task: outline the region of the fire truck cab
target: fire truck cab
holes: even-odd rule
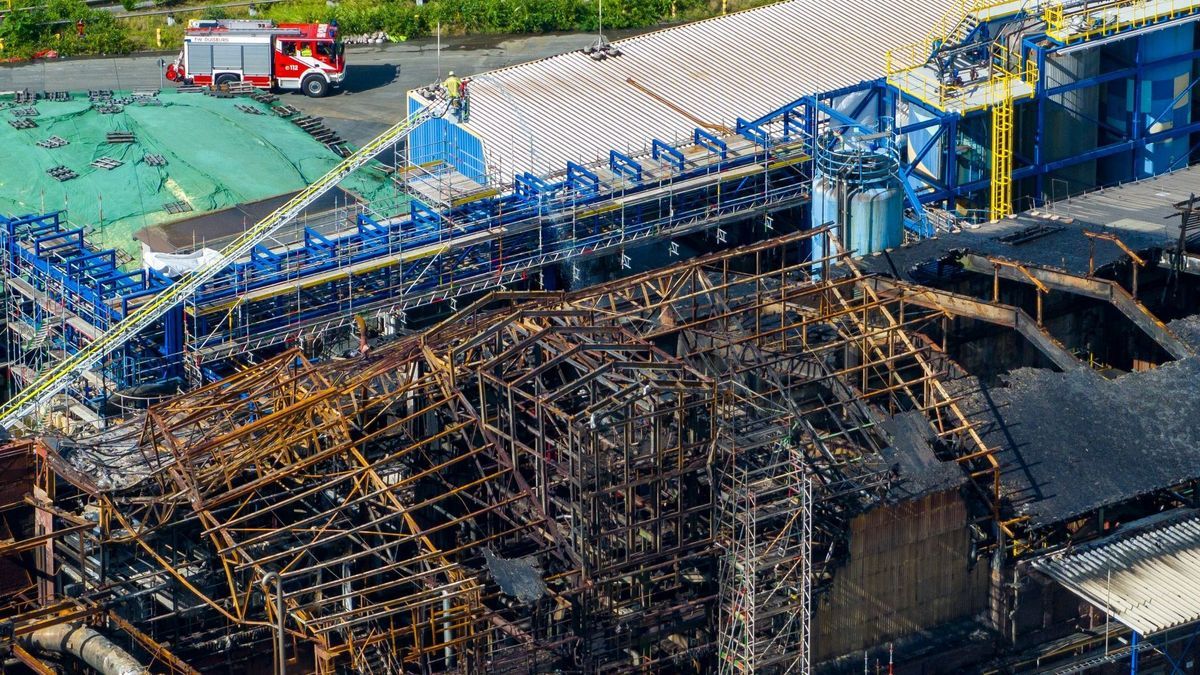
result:
[[[336,24],[275,24],[270,21],[244,20],[191,20],[186,30],[183,48],[176,60],[167,66],[165,76],[172,81],[203,86],[228,84],[244,81],[258,87],[301,91],[311,97],[325,96],[332,88],[341,86],[345,73],[344,46],[340,41]]]

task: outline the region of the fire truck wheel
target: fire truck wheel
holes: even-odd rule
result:
[[[309,76],[303,80],[301,87],[303,92],[310,97],[317,98],[325,96],[328,91],[328,83],[324,78],[317,76]]]
[[[230,85],[240,80],[237,75],[230,73],[225,73],[217,76],[214,81],[214,85],[217,87],[224,85]]]

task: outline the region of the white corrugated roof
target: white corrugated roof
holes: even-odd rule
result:
[[[483,139],[489,167],[506,180],[515,172],[530,170],[539,175],[564,170],[566,161],[606,159],[609,150],[640,151],[655,137],[671,142],[689,137],[696,123],[626,82],[630,79],[699,119],[732,127],[737,117],[753,119],[806,95],[827,92],[883,76],[885,51],[921,40],[954,3],[949,0],[789,0],[777,4],[654,32],[614,43],[624,55],[597,62],[579,51],[494,71],[471,80],[471,119],[465,126]],[[532,166],[529,137],[533,138]]]
[[[1183,521],[1131,536],[1107,539],[1075,552],[1058,553],[1033,561],[1033,567],[1053,578],[1080,597],[1100,609],[1108,608],[1110,616],[1145,636],[1200,619],[1200,518],[1192,517]]]

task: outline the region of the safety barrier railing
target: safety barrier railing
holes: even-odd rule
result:
[[[622,224],[618,213],[611,213],[611,224],[562,238],[553,247],[538,243],[538,233],[542,223],[532,220],[536,226],[524,229],[524,237],[508,235],[502,260],[490,252],[480,251],[481,255],[472,255],[472,249],[483,247],[486,243],[473,243],[438,253],[444,262],[437,265],[432,257],[423,264],[407,266],[403,274],[393,276],[393,286],[375,289],[371,296],[362,295],[351,303],[336,294],[329,294],[320,305],[306,299],[302,313],[285,312],[272,305],[261,322],[254,320],[253,307],[245,311],[251,323],[214,326],[203,350],[207,359],[219,358],[231,351],[249,352],[246,340],[256,341],[257,347],[277,343],[301,333],[311,333],[348,312],[368,312],[391,308],[408,310],[462,295],[500,287],[521,279],[547,265],[620,250],[648,240],[719,227],[721,222],[770,208],[777,208],[809,198],[808,180],[797,180],[791,185],[772,191],[770,195],[750,194],[722,200],[719,205],[697,202],[671,211],[662,217]],[[568,221],[556,227],[571,228]]]
[[[934,71],[914,70],[889,79],[890,83],[903,90],[912,96],[931,106],[941,109],[946,109],[950,102],[961,98],[965,88],[960,86],[939,81]]]
[[[1043,12],[1043,20],[1046,25],[1046,29],[1048,33],[1053,33],[1060,32],[1065,28],[1064,11],[1064,7],[1062,2],[1051,2],[1046,5]]]
[[[494,214],[482,218],[478,213],[465,216],[457,212],[448,215],[438,210],[420,209],[420,214],[403,217],[385,217],[378,214],[368,220],[369,231],[329,239],[321,252],[314,252],[302,246],[282,253],[269,264],[260,266],[241,261],[235,263],[205,285],[195,296],[195,302],[205,312],[225,309],[244,293],[288,280],[298,280],[320,272],[345,269],[364,261],[428,249],[430,256],[436,245],[453,237],[492,230],[497,227],[518,228],[547,212],[570,213],[586,213],[622,196],[625,192],[606,188],[585,195],[565,188],[565,184],[543,185],[545,191],[537,200],[509,200]],[[771,153],[777,157],[802,141],[794,129],[788,130],[781,121],[776,129],[769,130]],[[689,167],[686,171],[670,178],[644,184],[646,188],[662,187],[707,172],[704,167]],[[740,164],[755,161],[749,156],[728,161]],[[650,165],[650,157],[635,155],[642,162]],[[587,164],[584,169],[598,165]]]
[[[921,41],[892,49],[885,52],[885,75],[891,76],[924,66],[930,59],[933,49],[933,41],[926,39]]]
[[[966,34],[954,36],[958,30],[970,17],[978,15],[986,10],[1007,4],[1012,0],[958,0],[931,29],[925,38],[913,43],[901,46],[885,52],[885,75],[891,75],[925,65],[935,49],[952,41],[952,38],[966,38]]]
[[[1120,0],[1116,2],[1097,5],[1086,5],[1076,8],[1068,8],[1061,2],[1052,2],[1043,9],[1043,16],[1049,37],[1061,43],[1068,43],[1088,40],[1094,37],[1109,35],[1128,29],[1135,29],[1154,23],[1200,12],[1200,0]]]
[[[405,217],[369,216],[356,234],[321,240],[318,252],[305,246],[231,266],[225,273],[210,281],[196,298],[192,309],[201,341],[194,348],[208,360],[277,343],[304,326],[306,331],[331,325],[328,319],[384,302],[413,307],[508,282],[545,265],[613,245],[665,235],[669,226],[647,226],[645,208],[667,199],[674,205],[668,222],[683,223],[723,217],[732,193],[741,193],[745,178],[719,189],[706,181],[690,182],[709,173],[719,181],[722,170],[759,164],[766,170],[790,166],[809,147],[803,121],[786,115],[770,122],[739,122],[737,133],[715,141],[722,146],[741,135],[758,143],[753,154],[727,158],[708,166],[680,166],[668,177],[647,178],[642,186],[653,189],[644,197],[613,186],[573,186],[568,175],[558,181],[538,180],[528,186],[531,195],[514,186],[512,199],[502,196],[496,210],[448,211],[417,207]],[[657,141],[653,150],[631,156],[644,167],[656,166],[665,144]],[[688,205],[710,191],[721,207],[691,211]],[[761,196],[763,205],[791,192],[787,187],[772,179],[770,193]],[[589,165],[575,165],[577,174],[590,174]],[[623,195],[624,209],[611,201]],[[337,269],[341,273],[317,277],[325,271]],[[679,148],[694,141],[678,141]],[[664,188],[666,196],[652,196]]]
[[[984,98],[988,105],[993,105],[1011,99],[1014,95],[1013,84],[1020,82],[1035,88],[1040,74],[1034,59],[1024,58],[1001,43],[993,43],[991,51],[992,74],[986,84],[987,90]]]
[[[901,72],[889,77],[889,82],[917,99],[942,110],[993,105],[1012,95],[1012,84],[1019,81],[1033,88],[1037,86],[1039,74],[1035,60],[1024,58],[1001,43],[993,42],[990,47],[987,81],[966,84],[948,83],[938,80],[936,72],[933,68],[914,69]]]

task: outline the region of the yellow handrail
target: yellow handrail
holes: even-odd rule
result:
[[[1047,34],[1052,38],[1063,43],[1083,41],[1102,35],[1110,35],[1129,28],[1139,28],[1158,21],[1200,12],[1200,0],[1121,0],[1116,2],[1099,5],[1085,6],[1068,14],[1060,2],[1048,5],[1044,11],[1043,17],[1047,25]]]
[[[1064,26],[1064,10],[1062,2],[1051,2],[1045,8],[1043,18],[1046,25],[1047,32],[1051,33],[1061,31]]]
[[[890,74],[889,79],[891,83],[926,103],[945,110],[956,102],[966,100],[969,94],[982,92],[982,96],[970,97],[980,105],[994,105],[1012,92],[1012,84],[1018,81],[1025,83],[1031,88],[1035,88],[1038,80],[1038,70],[1034,60],[1024,59],[1001,43],[991,44],[990,72],[989,79],[981,83],[961,85],[951,84],[939,81],[932,69],[919,69],[897,70]]]
[[[934,25],[924,39],[888,51],[885,55],[885,70],[887,75],[921,66],[927,62],[935,44],[945,44],[958,26],[970,16],[978,14],[984,10],[1007,4],[1011,0],[957,0],[952,6]]]

